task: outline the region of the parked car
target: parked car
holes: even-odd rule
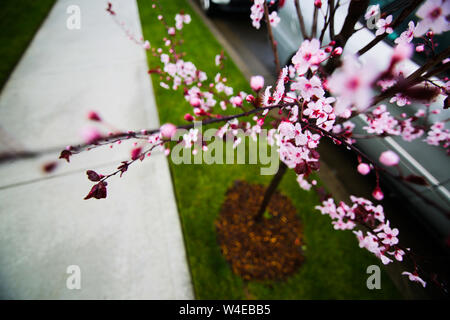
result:
[[[203,11],[208,15],[212,15],[219,11],[248,11],[253,3],[253,0],[199,0],[200,5]]]
[[[411,142],[406,142],[400,137],[387,137],[372,139],[361,139],[357,146],[373,159],[378,159],[381,152],[389,149],[394,151],[401,157],[400,168],[405,176],[411,174],[422,176],[427,180],[430,186],[409,185],[419,192],[436,203],[450,213],[450,166],[449,157],[442,147],[428,145],[422,141],[423,137]],[[437,239],[441,243],[450,236],[450,219],[437,209],[425,202],[416,194],[407,189],[403,184],[396,179],[391,179],[390,186],[406,198],[410,205],[406,210],[410,210],[418,217]],[[277,10],[282,21],[272,30],[278,45],[278,51],[281,63],[289,64],[292,57],[298,49],[302,41],[296,8],[293,1],[287,1]],[[381,70],[388,66],[393,49],[391,41],[387,40],[379,43],[359,58],[364,63],[369,63]],[[345,47],[344,53],[355,53],[375,37],[374,32],[366,28],[362,28],[350,38]],[[314,7],[314,1],[300,1],[301,8],[307,29],[311,31]],[[404,112],[410,114],[414,114],[420,106],[412,104],[402,108],[392,105],[385,101],[391,114],[397,116]],[[335,30],[340,30],[346,16],[349,0],[336,11]],[[367,124],[363,116],[359,116],[352,119],[356,126],[355,133],[363,133],[363,127]],[[439,114],[430,116],[430,121],[443,121],[450,118],[450,110],[444,110]],[[406,71],[411,72],[417,69],[418,65],[413,60],[408,60],[405,65]],[[442,109],[443,97],[441,96],[431,105],[432,109]],[[323,17],[319,14],[317,30],[321,30],[324,22]],[[328,43],[330,39],[327,32],[323,43]],[[358,29],[364,26],[359,22]]]

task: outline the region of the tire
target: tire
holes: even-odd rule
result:
[[[199,0],[201,9],[209,16],[213,16],[217,11],[217,9],[216,5],[211,1],[213,0]]]

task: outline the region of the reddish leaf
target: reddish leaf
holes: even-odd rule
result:
[[[413,86],[415,87],[408,88],[402,92],[401,93],[406,96],[414,100],[425,101],[427,102],[430,101],[439,94],[439,90],[435,88],[426,87],[420,86]]]
[[[59,159],[64,159],[68,162],[70,162],[70,156],[73,154],[68,150],[63,150],[60,155]]]
[[[57,162],[53,161],[51,162],[49,162],[43,165],[42,169],[45,173],[49,173],[55,170],[57,166]]]
[[[101,181],[93,186],[88,194],[84,199],[85,200],[92,198],[99,199],[106,198],[107,196],[106,182]]]
[[[112,15],[115,15],[115,13],[112,9],[112,5],[111,2],[108,2],[108,6],[106,10],[108,12]]]
[[[409,182],[412,183],[419,185],[425,186],[429,186],[429,184],[423,177],[414,175],[408,175],[408,176],[404,178],[404,180]]]
[[[320,201],[324,201],[330,198],[331,198],[331,194],[327,193],[325,189],[322,187],[318,187],[316,190],[317,193],[319,197]]]
[[[128,167],[128,165],[129,165],[127,161],[122,161],[122,163],[117,169],[121,171],[120,176],[121,178],[122,176],[122,174],[127,171]]]
[[[95,182],[100,181],[102,177],[103,176],[96,173],[96,172],[92,170],[88,170],[87,172],[86,170],[86,173],[88,177],[89,180]]]

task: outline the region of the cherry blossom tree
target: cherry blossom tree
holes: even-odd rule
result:
[[[401,181],[404,186],[448,217],[450,212],[414,189],[411,184],[426,185],[426,178],[419,176],[404,176],[398,167],[399,157],[392,149],[381,152],[378,161],[369,157],[354,144],[360,139],[393,136],[398,136],[407,142],[423,141],[437,148],[443,148],[450,154],[450,131],[446,127],[446,121],[424,125],[430,113],[438,113],[448,108],[449,80],[445,77],[438,78],[450,67],[450,48],[441,48],[434,42],[434,37],[449,30],[450,0],[413,0],[381,9],[379,5],[369,6],[369,0],[351,0],[342,28],[337,32],[334,21],[341,0],[314,1],[313,25],[308,33],[299,1],[294,1],[300,28],[299,35],[303,40],[288,66],[281,67],[272,30],[281,21],[276,11],[269,12],[275,1],[255,0],[250,11],[251,24],[258,29],[265,21],[278,74],[276,84],[266,84],[263,77],[256,75],[250,79],[251,93],[239,92],[227,85],[226,78],[222,74],[224,54],[219,52],[214,61],[219,72],[215,75],[208,75],[182,55],[180,48],[181,32],[191,21],[191,17],[182,11],[174,17],[165,17],[159,1],[153,1],[153,8],[161,13],[158,18],[167,30],[164,48],[152,48],[149,42],[130,33],[110,4],[106,10],[132,40],[159,59],[159,65],[150,66],[149,73],[161,75],[160,87],[180,93],[190,105],[181,124],[164,124],[159,128],[122,132],[112,132],[105,136],[93,128],[83,131],[84,143],[66,147],[59,157],[69,162],[73,155],[102,146],[119,144],[126,139],[135,141],[129,160],[123,161],[113,173],[102,174],[89,170],[86,177],[95,183],[84,199],[101,199],[107,197],[107,180],[116,175],[122,176],[131,166],[149,157],[154,150],[161,150],[168,156],[176,144],[195,153],[209,150],[194,122],[204,125],[220,124],[215,136],[233,138],[235,148],[242,141],[237,136],[237,129],[241,129],[247,136],[257,137],[263,129],[268,130],[268,142],[278,151],[280,165],[265,193],[257,219],[261,219],[273,193],[287,170],[295,170],[300,189],[319,189],[310,174],[320,169],[318,146],[324,138],[353,152],[359,163],[356,169],[362,176],[374,172],[376,177],[372,197],[379,202],[384,196],[380,183],[381,173]],[[404,261],[406,257],[413,262],[415,268],[402,274],[424,286],[431,282],[446,291],[446,286],[439,277],[421,268],[419,258],[412,249],[402,247],[398,231],[385,217],[382,205],[357,196],[351,196],[348,203],[335,201],[332,197],[322,196],[322,203],[315,208],[321,213],[329,216],[335,230],[353,230],[360,247],[372,252],[384,264]],[[387,69],[378,70],[368,63],[363,64],[359,58],[394,31],[399,33]],[[346,53],[345,47],[361,18],[368,20],[379,17],[375,24],[375,38],[354,54]],[[412,57],[414,51],[428,51],[428,58],[414,73],[406,74],[401,63]],[[390,113],[385,105],[389,102],[405,109],[413,102],[420,103],[424,106],[413,115],[396,116]],[[351,119],[361,115],[367,120],[365,137],[352,133],[355,126]],[[399,30],[399,26],[414,12],[421,20],[417,23],[410,21],[406,30]],[[442,109],[430,110],[430,102],[444,98]],[[93,111],[86,116],[92,121],[105,123],[100,115]],[[187,131],[180,139],[173,139],[181,128]],[[319,14],[323,17],[324,25],[320,31],[317,22]],[[223,110],[234,109],[233,115],[223,115]],[[331,41],[325,44],[326,31]],[[420,44],[413,44],[413,39],[420,39]],[[34,156],[25,152],[22,156]]]
[[[266,191],[256,221],[261,219],[272,196],[287,169],[295,170],[300,188],[307,190],[316,187],[316,181],[309,178],[312,172],[319,170],[320,154],[316,151],[321,139],[328,139],[353,151],[359,160],[357,171],[364,176],[373,170],[377,176],[372,197],[380,202],[384,196],[379,181],[380,173],[388,174],[403,182],[412,191],[410,184],[426,184],[425,178],[418,176],[403,176],[401,172],[393,173],[388,167],[398,168],[399,157],[392,149],[382,152],[379,158],[380,166],[355,146],[358,137],[352,133],[355,126],[351,120],[358,115],[365,115],[368,125],[363,128],[369,136],[400,136],[408,142],[422,140],[429,144],[450,151],[450,133],[442,121],[425,127],[420,121],[430,113],[429,106],[439,95],[448,96],[449,80],[435,78],[449,67],[449,48],[439,49],[433,42],[434,35],[450,30],[447,18],[450,13],[450,1],[444,0],[410,1],[405,7],[383,11],[379,5],[368,7],[368,1],[351,1],[342,30],[335,35],[334,18],[339,1],[330,0],[325,10],[322,1],[315,1],[314,23],[308,36],[299,3],[295,1],[303,41],[288,66],[281,68],[272,29],[281,21],[276,11],[269,11],[273,1],[254,0],[250,15],[254,27],[259,29],[262,22],[266,23],[275,63],[279,74],[276,84],[264,87],[264,78],[256,75],[250,79],[251,93],[237,92],[226,84],[226,78],[218,72],[208,85],[209,76],[178,53],[180,31],[191,21],[190,16],[181,12],[175,16],[175,26],[162,15],[157,16],[167,29],[166,48],[151,48],[149,41],[139,40],[127,32],[131,39],[160,58],[161,65],[150,68],[149,73],[156,73],[162,76],[161,86],[167,90],[182,91],[192,108],[185,115],[186,124],[177,125],[166,123],[158,129],[112,133],[106,137],[93,130],[84,132],[85,144],[67,147],[60,156],[68,161],[72,155],[101,145],[119,143],[125,139],[144,140],[146,147],[138,146],[131,151],[130,160],[122,162],[116,171],[104,176],[91,170],[87,172],[88,178],[95,183],[85,199],[107,197],[107,179],[117,174],[123,175],[137,160],[143,161],[155,149],[161,149],[168,155],[171,151],[171,140],[179,129],[190,130],[176,142],[196,154],[199,150],[207,151],[208,147],[201,139],[201,133],[192,123],[197,120],[204,126],[214,123],[223,123],[217,131],[217,137],[232,136],[235,148],[241,141],[236,134],[237,129],[243,129],[246,135],[255,137],[264,128],[269,128],[269,143],[275,146],[280,158],[280,166]],[[399,229],[391,226],[384,214],[383,206],[357,196],[351,196],[350,204],[338,203],[331,197],[327,198],[316,208],[323,214],[329,215],[335,230],[352,230],[361,247],[374,254],[384,264],[403,261],[405,256],[411,259],[415,266],[412,272],[402,272],[411,280],[426,286],[425,277],[445,290],[444,284],[421,268],[414,251],[399,244]],[[363,64],[358,58],[391,33],[416,9],[420,22],[416,25],[412,20],[395,41],[395,47],[387,70],[376,70],[369,64]],[[376,24],[375,38],[355,55],[345,53],[345,44],[351,36],[360,17],[369,18],[380,16]],[[404,74],[401,63],[411,57],[414,51],[424,51],[426,46],[432,53],[427,62],[411,75]],[[423,103],[424,107],[412,116],[395,117],[381,102],[388,99],[399,107],[407,106],[413,101]],[[324,16],[325,24],[320,36],[316,38],[318,13]],[[223,70],[224,53],[215,56],[216,67]],[[239,109],[234,115],[225,116],[220,113],[228,108]],[[94,111],[87,116],[93,121],[103,121]],[[330,33],[331,43],[322,43],[327,29]],[[424,42],[414,47],[412,40],[421,36]],[[107,11],[123,27],[109,4]],[[159,2],[155,0],[154,10],[162,10]],[[447,215],[448,211],[427,200]],[[446,98],[444,107],[448,108],[448,98]],[[245,121],[249,116],[253,116],[252,121]]]

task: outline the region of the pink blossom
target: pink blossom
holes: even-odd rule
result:
[[[376,187],[372,193],[372,195],[376,200],[381,201],[384,197],[384,195],[382,191],[379,187]]]
[[[294,132],[294,136],[296,145],[299,146],[303,146],[307,144],[308,142],[309,141],[307,136],[301,131],[302,129],[300,123],[297,122],[295,125]]]
[[[301,174],[297,176],[297,181],[299,184],[300,188],[305,189],[303,190],[309,191],[311,189],[312,185],[305,179],[303,174]]]
[[[403,261],[403,257],[405,254],[405,252],[401,249],[397,249],[393,252],[388,252],[389,254],[394,255],[394,256],[397,261]]]
[[[161,135],[165,138],[172,138],[175,134],[177,129],[176,126],[170,123],[165,123],[167,124],[162,125],[160,129],[160,131]]]
[[[269,21],[272,27],[276,27],[279,24],[280,20],[279,15],[278,17],[277,11],[273,11],[269,16]]]
[[[295,137],[295,126],[290,122],[286,121],[282,121],[278,127],[278,130],[280,134],[280,136],[289,140]]]
[[[137,160],[141,155],[142,148],[140,147],[138,147],[131,150],[131,159],[133,160]]]
[[[185,148],[190,148],[193,144],[195,142],[198,140],[198,129],[195,129],[191,128],[188,133],[184,134],[183,137]]]
[[[380,7],[377,3],[377,5],[373,5],[368,8],[364,16],[366,20],[370,19],[372,17],[376,16],[380,14]]]
[[[358,172],[363,175],[367,175],[370,171],[370,166],[368,164],[364,163],[360,163],[357,168]]]
[[[253,5],[251,7],[251,12],[250,17],[252,21],[252,25],[257,29],[261,28],[260,27],[260,22],[262,18],[264,15],[264,1],[266,0],[255,0]]]
[[[202,103],[202,100],[197,97],[198,96],[194,96],[189,99],[189,103],[194,107],[200,107]],[[187,97],[189,97],[188,95]]]
[[[322,88],[322,84],[319,78],[316,76],[311,77],[311,79],[308,79],[302,76],[303,77],[299,77],[291,86],[291,89],[300,91],[302,98],[306,101],[310,101],[311,97],[315,96],[318,98],[324,97],[323,96],[325,92]]]
[[[404,271],[406,272],[402,272],[402,275],[406,275],[408,276],[410,281],[412,281],[419,282],[425,289],[426,285],[426,282],[422,279],[420,278],[416,272],[412,273],[408,272]]]
[[[150,48],[150,44],[148,40],[146,40],[145,42],[144,40],[143,47],[144,49],[149,50]]]
[[[396,38],[394,42],[398,44],[403,43],[410,43],[414,37],[415,29],[416,28],[414,22],[412,21],[410,21],[408,25],[408,29],[406,31],[402,32],[400,36],[397,38]]]
[[[400,160],[399,156],[394,152],[390,150],[382,152],[379,158],[379,161],[383,164],[387,166],[393,166],[398,164]]]
[[[406,105],[410,105],[411,103],[411,102],[408,97],[400,93],[397,93],[396,95],[391,98],[389,102],[391,103],[395,103],[400,107],[402,107]]]
[[[232,97],[229,99],[231,103],[233,106],[234,107],[238,107],[242,106],[243,100],[240,96],[234,96],[236,97]]]
[[[317,69],[317,67],[321,62],[325,60],[326,54],[324,50],[320,48],[320,42],[316,39],[303,41],[299,49],[292,59],[292,63],[296,70],[299,75],[303,75],[310,69],[313,71]]]
[[[399,122],[393,117],[390,114],[386,109],[386,105],[380,105],[373,110],[370,116],[366,116],[366,121],[368,122],[368,126],[364,126],[363,129],[370,133],[381,134],[385,133],[391,135],[398,135],[401,133],[399,127]]]
[[[340,116],[348,110],[354,105],[360,112],[371,106],[370,105],[372,94],[372,85],[377,76],[377,73],[370,64],[361,66],[355,56],[351,55],[347,55],[344,59],[343,67],[334,72],[333,75],[329,78],[328,85],[331,92],[336,95],[337,100],[334,108],[336,115]]]
[[[332,51],[332,55],[335,56],[341,55],[343,51],[342,47],[338,47],[336,48]]]
[[[264,77],[258,75],[256,76],[252,76],[250,80],[250,85],[253,91],[257,92],[263,88],[264,84]]]
[[[387,265],[388,264],[391,262],[392,262],[392,260],[385,256],[383,253],[379,252],[377,255],[381,260],[383,264]]]
[[[218,66],[221,64],[222,59],[222,55],[220,54],[219,54],[215,56],[215,65]]]
[[[427,134],[427,136],[425,140],[428,144],[433,145],[438,145],[442,142],[450,140],[450,131],[445,129],[444,124],[443,122],[435,122],[437,123],[433,124]]]
[[[287,76],[288,69],[289,68],[285,67],[281,70],[273,96],[274,102],[273,100],[273,105],[275,105],[279,103],[284,95],[285,91],[285,80]]]
[[[450,13],[450,1],[446,0],[427,0],[417,11],[416,15],[422,19],[418,24],[415,31],[415,36],[417,37],[421,36],[427,32],[428,30],[432,30],[435,34],[439,34],[446,31],[450,30],[450,25],[446,19],[446,18]]]
[[[97,140],[101,138],[102,136],[98,129],[94,127],[88,127],[82,129],[81,134],[82,137],[85,142],[85,143],[89,144],[93,143]]]
[[[99,116],[97,112],[93,111],[89,111],[87,115],[87,118],[90,120],[98,122],[102,121],[101,117]]]
[[[411,57],[413,52],[413,47],[412,45],[408,43],[401,42],[395,47],[392,59],[393,63],[397,63],[402,61]]]
[[[188,24],[191,22],[191,18],[189,14],[177,14],[175,17],[176,24],[175,24],[177,29],[179,30],[183,28],[183,24]]]
[[[377,234],[377,236],[381,239],[383,244],[392,245],[390,246],[395,245],[398,243],[398,239],[397,236],[399,233],[398,229],[394,228],[395,229],[391,229],[389,226],[389,222],[387,222],[382,231],[384,231]]]
[[[393,32],[393,30],[391,26],[393,18],[393,17],[394,16],[390,15],[385,19],[379,19],[377,23],[376,24],[377,28],[378,28],[375,34],[377,35],[375,36],[383,35],[381,34],[387,33],[389,34]]]

